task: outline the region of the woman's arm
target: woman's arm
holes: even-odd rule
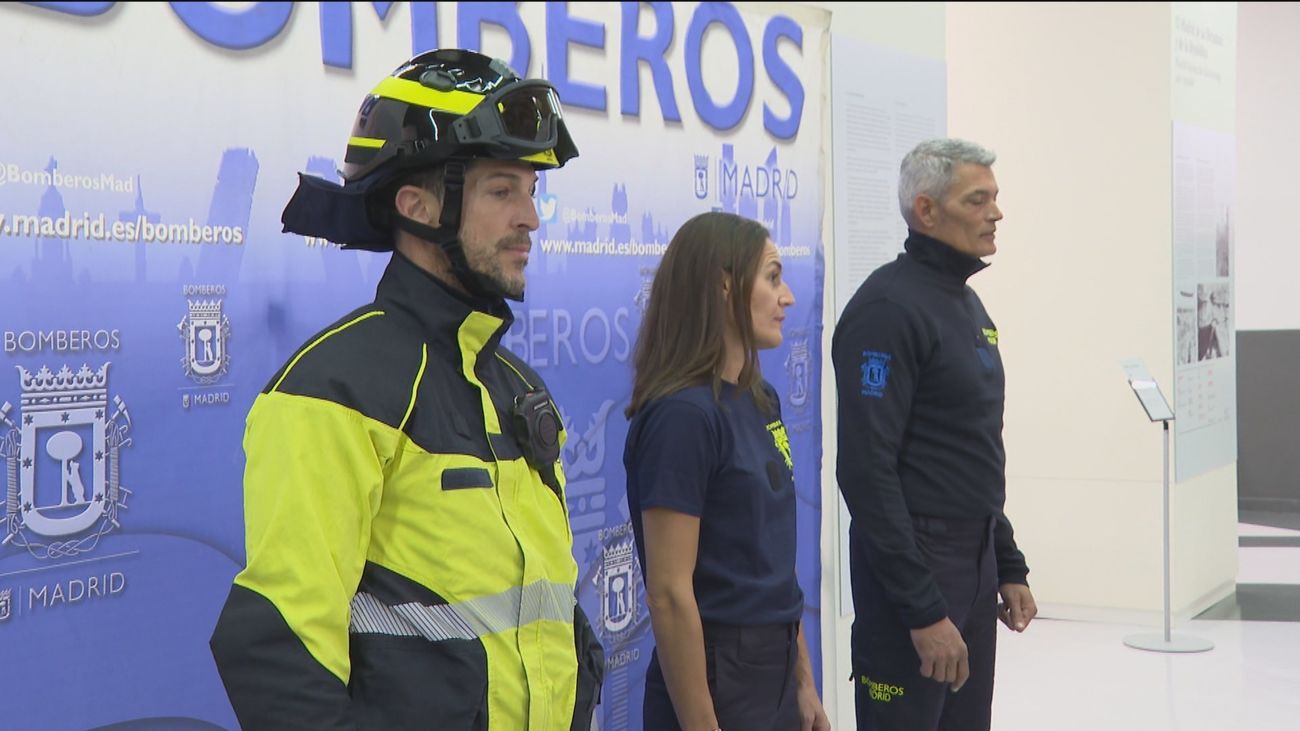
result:
[[[801,622],[798,634],[798,650],[796,670],[796,679],[797,695],[803,731],[830,731],[831,727],[818,694],[812,670],[803,627]]]
[[[683,731],[714,731],[719,725],[708,685],[702,625],[694,592],[693,581],[699,540],[700,518],[661,508],[651,508],[642,512],[646,568],[647,598],[660,662],[674,710]]]

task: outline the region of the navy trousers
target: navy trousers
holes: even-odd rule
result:
[[[997,571],[993,545],[993,519],[965,521],[913,516],[915,540],[949,608],[949,618],[961,633],[969,651],[970,677],[957,693],[951,693],[949,685],[920,676],[920,660],[911,641],[910,632],[885,597],[860,550],[854,550],[851,565],[856,617],[853,626],[854,681],[858,731],[990,731],[997,629]]]
[[[795,684],[795,672],[798,655],[798,624],[743,627],[705,623],[704,630],[707,681],[721,729],[725,731],[799,731],[800,723]],[[670,699],[656,649],[651,658],[646,678],[643,718],[643,731],[681,731]]]

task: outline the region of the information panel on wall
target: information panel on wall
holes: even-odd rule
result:
[[[1236,5],[1232,3],[1180,3],[1172,3],[1172,162],[1173,262],[1175,462],[1176,481],[1182,481],[1236,461],[1237,430],[1233,231],[1236,202],[1236,142],[1235,131],[1236,59]]]

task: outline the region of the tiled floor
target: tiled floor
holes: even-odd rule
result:
[[[1300,529],[1300,522],[1286,516],[1241,525],[1239,592],[1191,621],[1174,627],[1174,632],[1212,640],[1215,649],[1199,654],[1175,654],[1139,651],[1123,645],[1128,634],[1153,632],[1152,628],[1039,619],[1026,635],[1017,635],[1001,628],[993,729],[1005,731],[1300,731]]]

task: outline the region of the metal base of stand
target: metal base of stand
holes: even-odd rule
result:
[[[1143,633],[1126,636],[1123,640],[1124,644],[1132,648],[1157,652],[1180,653],[1191,653],[1207,651],[1213,649],[1214,645],[1212,641],[1189,635],[1172,634],[1167,637],[1162,633]]]

